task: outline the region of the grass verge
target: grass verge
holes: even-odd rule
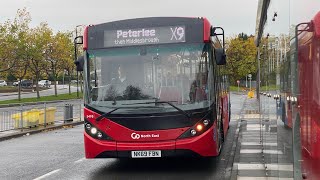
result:
[[[18,99],[11,100],[8,100],[0,101],[0,104],[14,104],[21,103],[36,102],[53,101],[62,100],[79,99],[77,98],[77,94],[78,93],[74,92],[70,94],[72,95],[66,94],[58,94],[58,96],[50,95],[52,96],[45,96],[38,98],[40,99],[34,98],[22,98],[20,102]],[[79,97],[82,98],[83,95],[80,91],[79,93]]]

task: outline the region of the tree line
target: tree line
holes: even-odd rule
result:
[[[226,50],[227,60],[227,67],[225,70],[229,77],[232,85],[237,85],[237,80],[241,80],[245,81],[248,74],[252,74],[252,80],[256,80],[257,75],[258,71],[258,60],[257,48],[254,43],[254,35],[248,35],[244,33],[241,33],[236,36],[227,39],[227,46]],[[260,52],[260,81],[261,85],[271,84],[272,85],[276,85],[276,74],[278,70],[277,67],[277,59],[279,64],[286,58],[286,54],[290,48],[290,36],[282,34],[277,37],[275,36],[271,36],[263,37],[261,41]]]
[[[37,98],[40,98],[38,82],[41,78],[44,78],[53,80],[55,89],[55,95],[57,95],[57,84],[56,82],[59,75],[66,72],[69,80],[69,94],[71,77],[75,73],[74,56],[74,49],[72,32],[60,32],[54,33],[47,23],[41,23],[35,27],[30,27],[31,17],[29,12],[25,9],[19,9],[14,20],[8,20],[0,24],[0,79],[10,76],[17,80],[28,79],[33,79],[36,83]],[[251,74],[255,77],[257,70],[257,48],[255,47],[253,35],[249,36],[241,32],[238,36],[228,38],[226,44],[227,64],[226,73],[230,76],[231,84],[236,85],[236,80],[245,80],[247,74]],[[21,88],[19,82],[19,100],[21,97],[20,92]]]
[[[253,79],[255,79],[257,72],[257,49],[254,43],[254,36],[241,33],[237,36],[228,38],[226,44],[227,65],[225,70],[226,72],[225,73],[229,75],[230,83],[232,85],[237,85],[237,80],[246,80],[246,76],[251,73],[253,77]]]
[[[29,12],[25,9],[18,9],[16,16],[13,20],[8,20],[3,23],[0,23],[0,73],[1,79],[4,77],[11,77],[11,79],[16,79],[20,81],[19,86],[19,93],[18,98],[21,99],[21,88],[20,84],[22,79],[33,79],[36,85],[37,98],[40,98],[38,81],[42,78],[51,79],[54,83],[55,94],[57,97],[57,79],[60,74],[66,73],[69,78],[69,93],[71,93],[70,86],[71,77],[75,70],[74,59],[74,47],[72,37],[72,32],[60,32],[54,33],[47,23],[41,23],[35,27],[30,27],[31,17]]]

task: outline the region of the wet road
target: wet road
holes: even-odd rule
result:
[[[221,155],[218,157],[210,160],[204,159],[147,159],[129,160],[107,159],[100,159],[88,160],[84,158],[83,136],[82,134],[83,130],[82,126],[37,134],[0,142],[0,150],[1,154],[0,167],[0,179],[140,179],[229,179],[231,169],[233,162],[232,154],[233,148],[232,149],[238,119],[236,115],[240,112],[243,100],[245,96],[232,94],[232,117],[229,131]]]

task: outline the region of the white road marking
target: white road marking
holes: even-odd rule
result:
[[[246,163],[238,163],[237,166],[238,168],[236,169],[241,170],[264,170],[266,168],[269,170],[287,171],[293,171],[293,165],[291,164],[266,164],[266,167],[265,166],[264,164],[260,164]]]
[[[249,128],[259,128],[263,126],[260,124],[247,124],[246,127]]]
[[[251,146],[262,145],[261,143],[257,142],[241,142],[241,145],[246,146]],[[263,145],[269,146],[277,146],[277,143],[272,143],[268,142],[270,143],[264,142]]]
[[[82,158],[74,162],[76,164],[81,162],[85,160],[85,158]]]
[[[267,168],[268,170],[272,170],[287,171],[293,171],[293,165],[291,164],[292,165],[288,164],[287,165],[281,164],[267,164]]]
[[[61,169],[57,169],[57,170],[52,171],[44,175],[34,179],[35,180],[39,180],[44,179],[55,173],[59,172]]]
[[[259,130],[263,131],[270,132],[270,127],[267,131],[265,127],[260,127],[262,128],[258,127],[253,127],[249,128],[247,127],[246,131],[261,131]]]
[[[293,180],[293,178],[287,178],[271,177],[249,177],[241,176],[237,176],[237,180]]]
[[[250,127],[255,128],[262,127],[266,127],[267,125],[262,125],[264,124],[255,123],[257,124],[248,124],[244,125],[248,127],[246,128]],[[277,125],[268,125],[269,129],[270,128],[277,128]]]
[[[244,153],[253,154],[257,154],[262,153],[262,149],[241,149],[240,152],[240,154],[246,154]],[[266,154],[283,154],[283,153],[282,151],[274,150],[263,150],[263,153]]]
[[[260,114],[244,114],[243,117],[243,119],[251,119],[251,118],[255,119],[259,119],[260,118]]]

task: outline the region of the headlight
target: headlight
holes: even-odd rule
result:
[[[191,137],[198,136],[205,132],[212,126],[213,122],[212,120],[206,119],[202,119],[199,121],[193,126],[182,134],[179,138],[179,139]]]
[[[192,136],[196,135],[196,132],[193,128],[190,132]]]
[[[103,136],[101,132],[98,132],[97,136],[100,140]]]
[[[202,131],[203,127],[203,125],[202,124],[198,124],[196,127],[196,129],[198,132]]]
[[[85,126],[86,129],[89,130],[91,129],[91,124],[87,123]]]
[[[92,129],[91,127],[91,131],[90,129],[91,134],[95,135],[97,132],[97,130],[94,126]]]
[[[207,126],[209,123],[210,122],[206,119],[204,120],[203,121],[204,126]]]
[[[88,120],[85,120],[84,127],[85,125],[85,130],[87,134],[96,139],[107,140],[112,141],[113,139],[109,136],[104,133],[100,130],[92,125]]]

